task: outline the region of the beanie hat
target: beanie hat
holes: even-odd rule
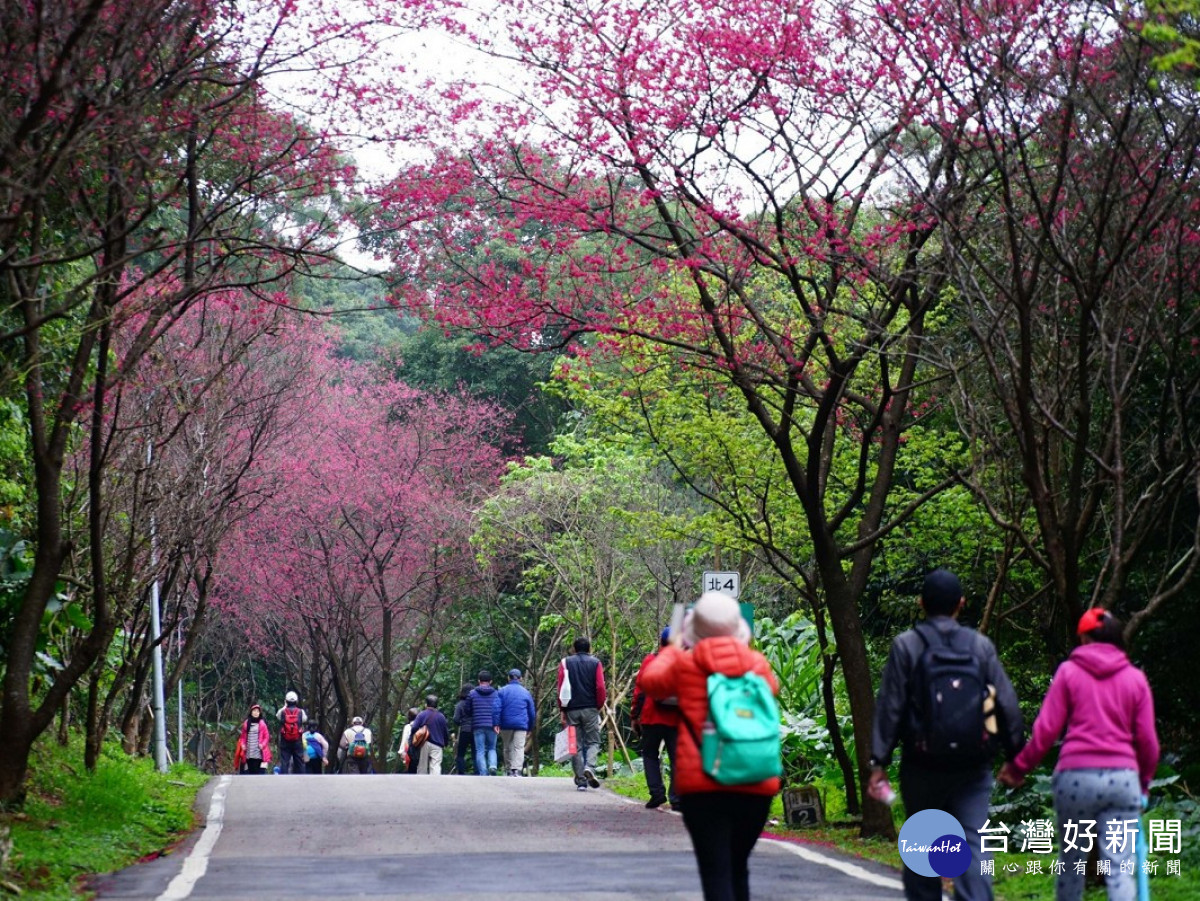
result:
[[[721,592],[710,591],[702,594],[693,607],[684,623],[684,642],[691,646],[706,638],[725,636],[735,637],[740,641],[748,644],[750,637],[749,627],[742,616],[738,603],[730,596]]]

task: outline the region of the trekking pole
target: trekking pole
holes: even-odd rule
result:
[[[1136,844],[1136,873],[1138,901],[1149,901],[1150,897],[1149,886],[1149,875],[1145,865],[1148,858],[1148,845],[1145,835],[1146,821],[1144,816],[1139,816]],[[1143,808],[1148,807],[1148,800],[1143,798]]]

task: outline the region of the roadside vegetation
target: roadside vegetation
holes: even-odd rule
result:
[[[151,759],[129,757],[116,742],[104,745],[94,773],[82,767],[82,739],[73,739],[65,746],[46,736],[36,746],[24,811],[0,817],[0,828],[11,829],[12,852],[1,874],[3,893],[37,901],[66,901],[90,897],[86,882],[87,876],[112,872],[167,850],[193,827],[193,806],[197,792],[208,777],[189,765],[175,765],[165,775],[157,772]]]

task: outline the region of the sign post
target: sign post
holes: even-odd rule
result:
[[[726,594],[737,600],[740,594],[740,573],[735,571],[704,571],[702,581],[702,592],[715,591]],[[753,635],[754,621],[754,605],[750,603],[739,603],[741,612]]]
[[[702,582],[702,592],[717,591],[738,599],[740,592],[740,573],[733,571],[704,571]]]

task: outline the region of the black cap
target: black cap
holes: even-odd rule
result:
[[[927,575],[922,586],[921,597],[927,611],[936,615],[951,615],[964,595],[961,584],[957,576],[945,569],[937,569]]]

